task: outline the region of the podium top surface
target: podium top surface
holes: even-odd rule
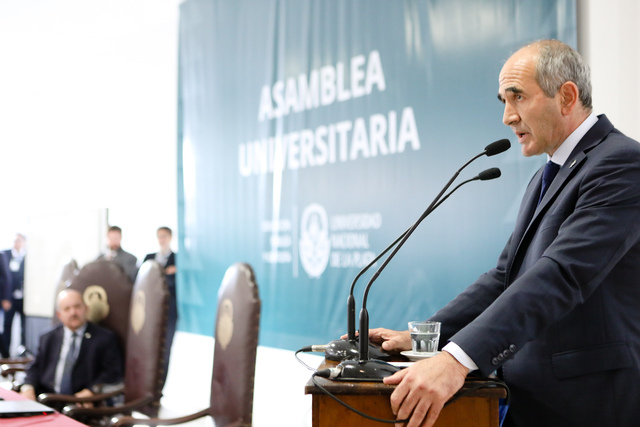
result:
[[[316,382],[333,394],[338,395],[391,395],[395,389],[396,385],[387,385],[381,382],[352,381],[334,380],[319,377],[315,377]],[[490,388],[480,388],[475,390],[470,390],[476,386],[488,382],[486,378],[476,378],[469,376],[465,382],[462,391],[469,390],[468,394],[462,397],[506,398],[506,390],[500,387]],[[311,377],[305,387],[305,394],[309,394],[314,395],[323,393],[313,382]],[[326,359],[318,368],[318,370],[337,366],[338,362],[331,361]]]

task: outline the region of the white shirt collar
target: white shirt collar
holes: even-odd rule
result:
[[[162,249],[157,253],[161,256],[167,258],[171,255],[172,251],[170,248],[165,251],[162,250]]]
[[[85,332],[87,327],[87,323],[85,322],[82,326],[77,329],[76,330],[75,332],[79,338],[83,336]],[[69,339],[70,339],[74,332],[65,326],[63,326],[64,332],[65,337]]]
[[[558,148],[554,153],[552,157],[547,155],[548,159],[561,166],[565,163],[571,153],[579,142],[598,120],[598,118],[596,114],[592,112],[581,124],[578,128],[576,128],[562,144]]]
[[[18,251],[14,248],[11,249],[12,257],[14,258],[23,259],[26,253],[26,249],[24,247],[19,251]]]

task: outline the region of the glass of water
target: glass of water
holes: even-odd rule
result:
[[[437,353],[440,334],[440,329],[441,323],[432,321],[412,321],[408,323],[411,339],[413,353]]]

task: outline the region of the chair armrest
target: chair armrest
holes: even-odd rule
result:
[[[62,411],[63,414],[74,418],[78,416],[85,416],[96,417],[108,415],[114,415],[123,413],[128,415],[132,411],[153,401],[153,396],[149,394],[143,397],[130,402],[128,402],[123,405],[111,407],[86,408],[74,405],[65,406]]]
[[[35,359],[31,356],[24,356],[26,357],[6,358],[0,358],[0,364],[27,364],[34,360]]]
[[[5,364],[7,363],[0,365],[0,374],[4,377],[8,377],[6,376],[12,375],[18,372],[24,372],[26,369],[25,365],[23,364],[18,363],[14,364]]]
[[[111,418],[110,426],[115,427],[122,427],[136,425],[144,425],[152,427],[159,426],[180,424],[195,420],[202,417],[211,415],[211,407],[193,414],[177,418],[167,419],[159,419],[155,418],[145,419],[140,419],[129,416],[124,416],[122,415]]]
[[[43,393],[38,396],[38,402],[45,404],[54,402],[71,403],[77,403],[96,402],[108,399],[124,393],[124,387],[121,387],[111,392],[107,393],[94,394],[93,396],[83,397],[77,397],[73,395],[58,394],[52,393]]]

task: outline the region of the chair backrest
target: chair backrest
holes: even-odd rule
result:
[[[150,260],[143,263],[138,272],[132,293],[127,349],[125,356],[125,376],[124,380],[125,394],[125,403],[132,402],[149,395],[153,397],[151,403],[136,410],[152,417],[156,417],[159,409],[162,389],[162,371],[164,367],[164,350],[166,330],[168,318],[169,291],[160,265],[156,261]]]
[[[60,273],[55,283],[56,288],[55,292],[55,296],[53,299],[53,317],[51,317],[51,325],[56,326],[60,324],[60,320],[56,314],[56,301],[58,298],[58,294],[68,288],[73,278],[77,276],[80,269],[75,259],[71,258],[64,263],[63,263],[60,269]]]
[[[77,263],[75,259],[71,258],[61,266],[60,272],[57,283],[57,290],[56,295],[63,290],[68,287],[79,272],[79,268]]]
[[[69,287],[72,281],[77,275],[79,272],[79,268],[77,262],[71,258],[61,266],[61,270],[56,283],[56,289],[55,293],[56,297],[60,292]],[[51,320],[53,325],[61,323],[55,314],[56,308],[56,302],[57,298],[54,298],[54,315]]]
[[[247,263],[236,263],[227,269],[218,293],[218,303],[215,333],[214,357],[211,390],[211,414],[215,421],[215,426],[238,425],[251,425],[252,419],[255,366],[258,341],[261,304],[258,289],[253,270]]]
[[[86,264],[71,281],[69,288],[75,289],[81,292],[84,300],[89,308],[88,319],[115,332],[118,338],[123,354],[126,350],[126,346],[129,323],[129,310],[133,285],[121,267],[113,262],[100,260]]]

